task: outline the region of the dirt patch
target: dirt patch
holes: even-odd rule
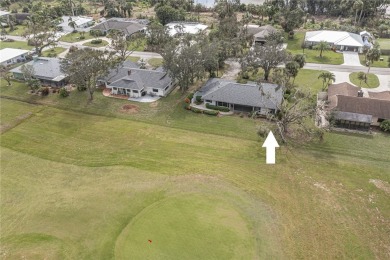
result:
[[[370,183],[374,184],[377,188],[383,190],[386,194],[390,195],[390,184],[388,182],[376,179],[370,179],[369,182]]]
[[[139,111],[139,107],[135,105],[131,104],[125,104],[127,105],[123,105],[120,111],[120,112],[125,113],[131,114],[138,113]]]

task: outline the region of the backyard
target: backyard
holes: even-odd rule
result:
[[[175,259],[195,257],[201,259],[220,258],[268,259],[275,258],[384,258],[388,257],[390,206],[388,202],[390,158],[388,154],[388,136],[377,133],[371,136],[335,133],[325,133],[323,143],[291,144],[277,149],[277,165],[265,165],[265,150],[260,146],[264,140],[256,135],[256,128],[263,121],[237,117],[214,117],[192,113],[183,109],[182,100],[185,95],[177,91],[155,103],[145,104],[103,97],[98,91],[92,103],[87,102],[87,93],[74,91],[65,100],[54,93],[47,97],[31,96],[24,84],[16,82],[9,88],[1,80],[1,127],[5,126],[1,138],[1,184],[2,253],[5,258],[68,259],[107,259],[164,258]],[[136,114],[121,113],[123,104],[132,104],[140,108]]]
[[[296,32],[294,36],[294,39],[288,39],[287,33],[286,36],[287,50],[291,52],[293,54],[302,54],[304,53],[306,57],[306,62],[310,63],[314,63],[329,64],[339,65],[344,63],[343,55],[342,53],[338,53],[331,50],[327,51],[324,51],[322,55],[324,57],[319,57],[320,51],[318,50],[307,49],[302,50],[301,45],[303,41],[305,36],[305,32]]]

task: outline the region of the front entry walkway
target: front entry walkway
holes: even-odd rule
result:
[[[356,52],[352,52],[344,51],[343,53],[344,63],[341,65],[356,66],[362,66],[359,59],[359,54]]]

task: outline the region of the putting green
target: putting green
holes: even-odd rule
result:
[[[255,240],[250,230],[249,225],[239,212],[226,201],[197,195],[184,195],[186,196],[169,198],[148,207],[133,219],[123,231],[116,242],[115,253],[116,259],[232,259],[253,259],[255,255]]]

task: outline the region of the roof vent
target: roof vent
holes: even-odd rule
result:
[[[363,91],[361,90],[359,90],[357,96],[359,97],[363,97]]]

